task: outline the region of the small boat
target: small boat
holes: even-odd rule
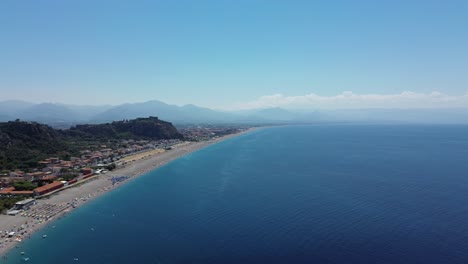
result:
[[[44,234],[42,237],[45,238],[48,236]]]
[[[26,252],[21,252],[21,255],[24,255],[25,253]]]

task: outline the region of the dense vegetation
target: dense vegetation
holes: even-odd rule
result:
[[[115,163],[112,163],[107,166],[106,167],[107,170],[111,171],[115,169],[117,168],[115,167],[117,167]]]
[[[66,160],[73,156],[78,156],[80,150],[87,148],[91,145],[98,145],[99,143],[124,139],[147,139],[151,140],[168,139],[181,139],[183,137],[171,123],[160,120],[155,117],[133,119],[131,120],[119,121],[105,124],[85,125],[78,125],[67,130],[56,130],[46,125],[33,122],[26,122],[18,120],[14,121],[0,123],[0,170],[26,169],[36,167],[38,161],[53,156]]]
[[[18,181],[13,183],[13,187],[15,187],[15,190],[18,191],[31,191],[38,187],[38,185],[30,181]]]
[[[37,162],[50,156],[67,150],[67,146],[59,132],[46,125],[35,123],[28,123],[17,120],[13,122],[0,123],[0,170],[10,170],[16,168],[26,168],[36,166]]]
[[[78,176],[77,174],[73,173],[66,173],[60,176],[61,180],[68,181],[72,180],[73,179]]]
[[[0,212],[1,212],[8,209],[12,208],[15,204],[15,203],[24,199],[25,199],[25,197],[19,196],[15,196],[11,197],[0,197]]]
[[[74,136],[98,138],[138,139],[182,139],[183,137],[171,123],[160,120],[156,117],[150,117],[148,118],[140,118],[132,120],[117,121],[111,123],[91,125],[78,125],[70,129],[67,134]]]

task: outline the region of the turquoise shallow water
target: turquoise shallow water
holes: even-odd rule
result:
[[[6,263],[23,263],[19,251],[25,251],[30,263],[302,263],[468,263],[468,126],[354,125],[313,125],[267,128],[219,143],[177,160],[87,204],[40,232],[9,254]],[[45,233],[49,236],[45,240],[41,236]]]

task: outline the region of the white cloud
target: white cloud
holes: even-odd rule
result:
[[[312,93],[304,95],[292,96],[288,96],[281,94],[277,94],[262,96],[253,101],[242,103],[237,103],[232,106],[230,110],[240,110],[261,108],[278,107],[293,109],[353,109],[376,108],[457,108],[468,108],[468,92],[463,95],[456,96],[448,95],[435,91],[428,93],[419,93],[407,91],[397,94],[357,94],[350,91],[346,91],[340,94],[332,96],[322,96]]]

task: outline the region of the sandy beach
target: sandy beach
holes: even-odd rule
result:
[[[178,158],[202,148],[239,135],[250,132],[254,129],[252,128],[243,132],[201,142],[184,142],[173,147],[173,149],[167,151],[159,150],[154,150],[126,157],[127,165],[105,174],[96,175],[85,182],[51,195],[45,198],[37,200],[37,204],[27,211],[15,216],[5,215],[0,215],[0,229],[2,236],[6,231],[11,232],[16,232],[10,237],[4,237],[0,238],[0,256],[5,256],[8,251],[15,247],[20,247],[23,240],[29,239],[32,234],[47,225],[53,225],[53,221],[62,217],[72,210],[101,195],[117,188],[121,185]],[[129,176],[114,185],[111,180],[113,176]]]

